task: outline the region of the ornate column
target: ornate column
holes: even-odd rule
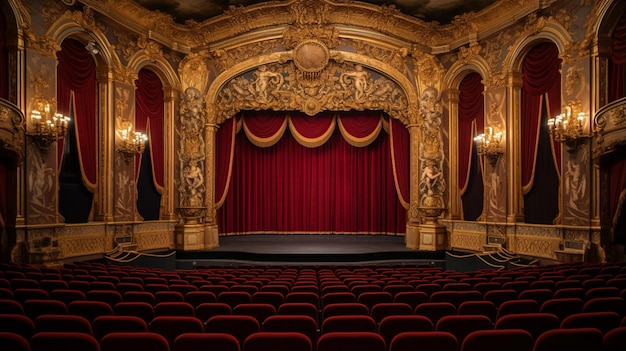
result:
[[[205,214],[204,221],[205,225],[204,230],[204,248],[209,249],[214,248],[219,246],[218,228],[216,219],[215,196],[215,158],[216,134],[219,127],[216,123],[209,123],[205,125],[206,160],[205,169],[206,197],[205,195]],[[211,122],[215,120],[215,118],[211,118]]]
[[[188,87],[182,95],[179,112],[180,124],[180,143],[178,149],[179,171],[179,208],[180,220],[175,229],[175,245],[177,249],[184,250],[205,249],[205,234],[204,225],[207,199],[207,184],[206,155],[208,151],[205,145],[205,138],[213,133],[205,131],[206,115],[205,106],[199,90],[193,87]],[[213,147],[211,143],[211,151]]]
[[[423,92],[420,98],[420,107],[419,111],[420,125],[419,176],[419,211],[422,219],[419,226],[420,236],[419,249],[432,251],[445,249],[447,228],[439,222],[439,218],[444,212],[446,208],[446,202],[443,197],[446,190],[446,183],[443,166],[445,157],[441,129],[443,110],[440,93],[433,87],[428,87]]]
[[[408,220],[405,237],[405,244],[407,248],[414,249],[419,249],[419,229],[420,217],[419,208],[418,167],[419,159],[418,155],[419,149],[419,126],[413,113],[410,119],[411,123],[406,128],[408,129],[410,138],[410,182],[409,187],[410,185],[410,207],[408,213]]]
[[[164,146],[165,151],[164,156],[164,184],[175,184],[175,178],[174,174],[175,166],[175,159],[174,150],[176,149],[174,144],[175,116],[174,110],[177,105],[177,101],[178,91],[170,87],[164,87],[164,126],[163,130]],[[172,220],[176,218],[174,211],[175,205],[175,188],[172,186],[166,186],[163,192],[162,197],[160,215],[161,219],[166,220]]]
[[[448,190],[450,195],[450,219],[455,220],[460,220],[462,217],[462,200],[460,195],[457,175],[458,173],[458,162],[449,162],[449,173],[450,185]],[[451,137],[449,139],[449,151],[450,159],[458,159],[458,138],[453,136],[458,135],[458,118],[449,118],[449,128]],[[447,94],[448,98],[448,102],[449,116],[458,116],[459,90],[457,89],[449,89]]]
[[[114,127],[115,119],[111,118],[114,114],[115,97],[113,91],[113,78],[108,66],[104,66],[97,69],[99,125],[98,150],[98,184],[95,202],[95,209],[94,220],[109,222],[114,220],[113,213],[113,193],[114,175],[115,143],[114,139],[115,132]]]
[[[506,125],[506,134],[508,139],[505,158],[509,161],[507,165],[507,192],[507,222],[512,223],[523,222],[524,220],[522,187],[521,182],[521,143],[520,136],[521,124],[520,115],[522,79],[522,72],[511,72],[508,78],[508,94],[510,98],[510,102],[508,105],[508,113],[509,119]]]

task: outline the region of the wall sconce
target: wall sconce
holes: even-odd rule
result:
[[[95,55],[99,54],[99,50],[95,41],[92,39],[93,40],[89,40],[85,47],[86,50],[90,53],[94,55]]]
[[[121,141],[117,147],[117,151],[123,154],[125,162],[130,164],[130,161],[135,155],[143,153],[145,149],[145,144],[148,139],[147,135],[143,134],[139,132],[132,132],[132,124],[128,123],[128,126],[124,129],[119,130],[118,132],[121,137]]]
[[[586,115],[584,112],[579,112],[575,117],[572,113],[572,108],[569,106],[565,106],[566,112],[560,114],[555,117],[548,120],[549,131],[552,138],[556,141],[564,144],[568,153],[575,153],[588,137],[589,136],[583,135],[583,124],[585,123]]]
[[[57,104],[55,98],[46,99],[41,96],[37,96],[33,102],[33,108],[30,115],[31,122],[26,134],[32,137],[42,153],[47,154],[51,143],[64,138],[70,118],[62,114],[57,112]]]
[[[490,126],[486,128],[486,133],[481,134],[475,137],[474,140],[477,145],[477,151],[479,155],[487,158],[490,165],[491,165],[494,169],[499,159],[503,154],[503,133],[500,131],[495,131],[493,127]]]

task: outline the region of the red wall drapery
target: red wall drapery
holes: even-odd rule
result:
[[[0,98],[8,99],[9,76],[8,57],[8,53],[6,39],[8,34],[7,31],[7,22],[3,11],[0,11]]]
[[[97,177],[97,110],[96,103],[97,99],[96,68],[94,59],[81,42],[71,39],[65,39],[61,45],[62,50],[57,53],[58,61],[57,72],[58,76],[57,85],[58,111],[65,115],[70,115],[70,103],[74,104],[74,123],[82,176],[86,186],[91,192],[95,192]],[[59,167],[61,161],[62,141],[58,144],[59,156]]]
[[[164,158],[163,135],[164,103],[162,83],[158,75],[147,69],[141,69],[135,82],[136,88],[135,99],[136,103],[135,116],[135,131],[148,134],[151,155],[153,179],[155,187],[160,194],[164,186]],[[141,157],[137,157],[135,161],[135,172],[137,179],[139,176],[139,167],[141,163]]]
[[[467,75],[462,81],[459,88],[458,121],[458,179],[460,194],[463,195],[467,189],[473,144],[473,140],[474,124],[477,135],[483,133],[484,127],[484,99],[483,95],[484,89],[482,78],[479,74],[474,72]]]
[[[612,39],[612,53],[609,65],[609,97],[608,102],[611,102],[626,96],[626,12],[622,14],[622,15],[613,32]]]
[[[225,186],[222,175],[216,179],[216,199],[226,198],[218,213],[220,232],[228,234],[261,233],[404,233],[406,223],[406,211],[399,199],[395,184],[403,181],[396,180],[391,154],[392,149],[388,134],[378,133],[368,141],[368,147],[353,147],[334,127],[335,117],[343,123],[342,131],[355,141],[361,142],[382,126],[380,112],[374,115],[370,113],[346,114],[339,117],[324,114],[318,119],[298,114],[286,115],[274,112],[260,112],[257,120],[255,112],[243,117],[244,133],[236,134],[234,147],[227,143],[217,149],[217,173],[231,174],[229,184]],[[222,126],[218,132],[218,142],[222,143],[227,135],[234,135],[234,122]],[[330,131],[331,135],[327,142],[315,147],[311,147],[312,140],[325,137]],[[404,167],[398,165],[395,173],[402,174],[405,170],[408,190],[408,161]],[[221,189],[228,189],[226,196],[219,197]],[[259,139],[263,139],[265,145],[272,146],[258,147]],[[231,163],[228,153],[229,148],[234,150]],[[228,164],[232,164],[232,172],[223,169]],[[398,163],[407,160],[399,156]],[[399,146],[403,138],[397,136]],[[306,140],[297,140],[304,136]]]
[[[541,43],[534,47],[525,57],[522,70],[523,74],[523,80],[521,112],[522,186],[525,194],[532,188],[535,172],[538,139],[540,128],[542,104],[545,98],[549,116],[554,117],[560,113],[561,107],[560,89],[561,79],[560,74],[561,60],[558,56],[558,49],[553,43]],[[559,142],[553,142],[553,156],[555,160],[555,167],[559,174],[561,161],[560,152],[560,146]]]

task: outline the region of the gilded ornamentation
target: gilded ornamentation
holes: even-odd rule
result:
[[[217,125],[242,110],[298,110],[312,116],[324,110],[332,110],[337,111],[373,109],[382,110],[406,123],[408,118],[408,99],[402,90],[395,83],[384,77],[375,77],[365,68],[352,62],[338,63],[330,61],[325,68],[316,75],[312,75],[297,68],[294,62],[268,64],[258,68],[250,74],[235,77],[225,84],[218,93],[215,105],[215,113]],[[265,77],[261,84],[259,84],[259,77]]]
[[[618,126],[625,123],[626,121],[626,105],[620,105],[615,108],[610,110],[608,114],[609,118],[610,121],[613,125]]]
[[[248,14],[246,10],[242,5],[238,6],[230,5],[226,11],[225,10],[225,15],[230,16],[229,20],[231,27],[237,31],[232,34],[237,34],[246,32],[251,30],[253,26],[249,25],[254,21],[250,14]]]
[[[422,145],[419,151],[420,169],[419,190],[420,206],[427,209],[430,208],[441,209],[445,208],[445,204],[443,196],[446,189],[446,184],[443,172],[443,163],[444,159],[443,144],[441,132],[442,115],[443,111],[438,91],[434,88],[430,87],[425,89],[421,97],[419,112],[421,131],[420,138]]]
[[[458,59],[461,63],[465,64],[474,58],[479,56],[483,48],[480,44],[473,42],[467,47],[461,47],[459,50]]]
[[[227,50],[221,49],[215,49],[210,52],[210,66],[221,72],[226,70],[235,64],[252,58],[267,55],[276,51],[278,44],[278,40],[268,40],[261,42],[257,42]]]
[[[289,9],[290,12],[295,19],[295,23],[299,25],[322,25],[327,22],[326,15],[329,10],[329,5],[325,1],[313,0],[296,0]]]
[[[198,53],[190,53],[181,63],[179,67],[179,73],[184,87],[191,87],[201,92],[206,90],[206,85],[208,84],[209,74],[206,64],[206,52],[202,52]]]
[[[163,53],[162,49],[160,45],[154,41],[149,39],[143,35],[138,38],[137,43],[137,47],[144,50],[145,54],[152,62],[156,62],[158,60],[163,58]]]
[[[44,56],[50,57],[54,57],[57,52],[61,50],[60,45],[56,43],[53,39],[41,36],[38,35],[30,30],[26,30],[24,33],[25,43],[27,48],[36,52]]]
[[[56,210],[55,205],[56,197],[54,194],[56,190],[56,184],[55,179],[56,175],[56,171],[40,160],[36,153],[28,153],[28,179],[27,183],[28,189],[28,218],[29,222],[35,224],[52,223],[56,222]]]
[[[567,96],[574,94],[576,88],[580,86],[581,80],[580,71],[583,69],[571,66],[567,70],[565,88],[566,86],[565,92]]]
[[[61,16],[64,10],[64,6],[57,1],[50,0],[40,3],[41,7],[41,15],[43,20],[41,24],[44,28],[48,28],[55,21]]]
[[[0,100],[0,148],[9,151],[13,151],[17,156],[20,164],[23,160],[24,154],[24,143],[25,119],[22,111],[12,104],[4,100]]]
[[[104,32],[106,28],[101,24],[100,24],[95,20],[94,13],[93,9],[89,6],[85,6],[83,11],[75,11],[71,13],[72,18],[79,26],[89,31],[94,32]]]
[[[315,40],[323,44],[328,48],[336,48],[339,44],[339,31],[333,26],[321,26],[302,25],[298,26],[289,26],[283,31],[282,42],[285,48],[295,48],[310,38],[315,38]]]
[[[199,90],[193,87],[188,87],[181,96],[180,116],[181,128],[179,132],[180,136],[180,148],[178,154],[180,165],[180,181],[179,185],[181,216],[191,218],[195,221],[201,216],[201,210],[204,206],[204,197],[206,190],[204,175],[205,159],[205,146],[203,137],[205,116],[204,104]]]
[[[359,40],[353,40],[351,42],[356,53],[370,57],[374,57],[390,65],[400,72],[407,73],[407,67],[405,59],[408,54],[408,48],[403,48],[396,50],[378,47],[367,42]]]

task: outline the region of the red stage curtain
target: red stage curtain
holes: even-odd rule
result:
[[[527,55],[524,61],[522,70],[523,74],[522,102],[521,106],[522,180],[522,184],[525,194],[532,188],[535,172],[538,138],[540,130],[541,116],[541,107],[545,97],[549,116],[554,117],[560,113],[560,90],[561,78],[560,74],[561,60],[558,56],[558,49],[553,43],[543,43],[534,47]],[[560,173],[560,143],[552,143],[556,170]]]
[[[614,30],[612,38],[612,54],[609,66],[609,97],[608,102],[611,102],[626,96],[626,12],[622,14],[622,15]]]
[[[243,128],[245,133],[253,144],[262,147],[270,147],[277,143],[281,138],[287,128],[288,122],[284,115],[269,111],[255,113],[253,118],[243,118]]]
[[[230,118],[223,123],[216,134],[215,150],[216,154],[215,177],[215,190],[216,208],[221,207],[227,196],[227,190],[230,184],[232,173],[232,166],[235,143],[235,138],[237,127],[237,122],[235,118]]]
[[[346,141],[351,145],[357,147],[363,147],[372,143],[378,136],[382,128],[382,124],[383,120],[379,113],[375,112],[373,114],[370,112],[362,112],[357,114],[344,114],[338,118],[339,130]]]
[[[8,61],[8,51],[6,46],[7,30],[7,23],[6,18],[3,12],[4,11],[0,11],[0,98],[8,99],[9,92],[8,85],[9,81],[8,76],[9,72]]]
[[[74,103],[74,120],[82,177],[86,186],[91,192],[95,192],[97,179],[97,125],[98,120],[96,112],[97,89],[96,76],[96,67],[94,59],[81,42],[71,39],[65,39],[61,45],[62,50],[57,53],[58,61],[57,72],[58,76],[57,87],[58,111],[66,115],[70,115],[70,104]],[[60,165],[63,146],[62,141],[58,144],[59,156],[59,167]]]
[[[395,184],[399,200],[404,208],[408,210],[410,203],[410,190],[409,186],[410,180],[410,136],[406,128],[398,119],[390,118],[389,122],[391,150],[390,150],[392,159]]]
[[[392,165],[389,136],[383,132],[367,147],[352,147],[336,130],[325,144],[315,148],[302,146],[284,126],[288,118],[277,112],[259,112],[260,119],[250,115],[243,121],[245,133],[237,134],[234,154],[232,175],[226,198],[218,213],[220,232],[228,234],[265,233],[404,233],[406,224],[406,212],[397,196]],[[320,118],[321,127],[316,125],[317,135],[322,135],[330,128],[329,118]],[[302,133],[299,127],[315,120],[306,116],[307,121],[298,121],[299,116],[293,115],[291,124]],[[260,138],[273,141],[271,147],[256,147]],[[281,130],[287,135],[274,142]],[[223,157],[227,152],[217,152],[217,158]],[[220,129],[219,133],[227,133],[228,128]],[[269,124],[262,127],[264,121]],[[224,161],[218,160],[218,166]]]
[[[330,113],[325,113],[314,116],[309,116],[302,113],[292,113],[293,118],[289,117],[288,120],[290,130],[293,137],[302,145],[306,147],[316,147],[320,146],[329,140],[334,131],[336,120],[334,116]]]
[[[471,73],[462,80],[459,89],[458,120],[458,169],[459,167],[458,179],[460,194],[463,195],[467,188],[473,146],[474,128],[475,123],[476,134],[483,134],[484,126],[484,87],[482,81],[482,77],[477,73]]]
[[[148,134],[151,155],[153,179],[155,187],[160,194],[164,187],[164,151],[163,130],[164,108],[163,88],[162,83],[158,75],[147,69],[141,69],[135,82],[136,87],[135,98],[136,105],[135,114],[135,131]],[[139,167],[141,163],[141,157],[136,157],[135,164],[135,176],[137,180],[139,176]]]

